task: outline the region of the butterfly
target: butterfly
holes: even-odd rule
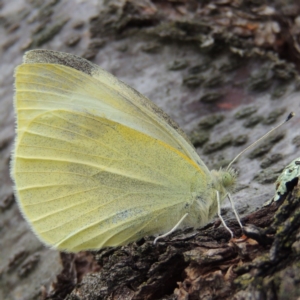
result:
[[[16,116],[16,133],[15,146],[12,157],[11,173],[15,186],[15,194],[21,211],[34,232],[43,243],[57,249],[72,252],[122,245],[135,241],[147,235],[168,234],[176,229],[188,226],[198,227],[206,225],[217,213],[226,229],[233,235],[221,217],[220,206],[227,195],[234,208],[230,195],[234,188],[236,180],[236,174],[231,167],[218,171],[208,169],[185,134],[174,121],[152,102],[142,95],[93,63],[74,55],[46,50],[31,50],[24,55],[23,63],[15,69],[15,94],[14,105]],[[236,210],[233,209],[241,226]]]

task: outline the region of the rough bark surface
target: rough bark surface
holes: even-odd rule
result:
[[[262,203],[271,198],[275,192],[273,184],[285,165],[299,156],[300,140],[298,115],[281,130],[244,156],[237,165],[240,183],[234,196],[244,224],[253,224],[246,227],[247,236],[243,235],[228,205],[222,209],[222,214],[238,238],[231,239],[218,220],[201,229],[188,229],[178,232],[154,245],[152,236],[132,244],[114,249],[104,249],[96,253],[65,254],[41,245],[20,214],[13,195],[12,183],[9,177],[9,163],[14,134],[13,91],[13,69],[20,63],[25,50],[39,48],[70,52],[92,60],[153,100],[178,122],[189,135],[201,157],[211,169],[225,166],[231,158],[273,126],[292,109],[299,115],[300,5],[295,1],[282,0],[270,1],[230,0],[192,1],[117,0],[113,1],[2,0],[0,4],[0,173],[0,299],[11,300],[56,299],[294,299],[300,297],[299,284],[300,222],[299,185],[278,203],[262,208]]]
[[[63,285],[59,279],[54,293],[48,299],[91,299],[213,299],[297,299],[300,295],[298,281],[300,245],[299,241],[300,209],[300,186],[296,186],[293,192],[290,192],[278,202],[257,211],[242,219],[245,226],[245,235],[242,235],[237,222],[229,222],[230,226],[236,235],[242,237],[230,239],[228,232],[214,224],[210,224],[204,229],[198,230],[188,229],[178,232],[154,245],[152,237],[126,246],[104,250],[94,253],[94,257],[99,266],[99,270],[84,276],[80,284],[76,285],[77,269],[81,277],[82,268],[77,268],[78,260],[83,259],[83,254],[78,255],[63,255],[64,260],[70,264],[64,269]],[[70,295],[65,298],[66,289],[70,290]]]

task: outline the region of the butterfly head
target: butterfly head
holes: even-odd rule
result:
[[[237,172],[233,169],[231,168],[227,170],[223,170],[221,169],[218,171],[213,170],[212,173],[214,175],[215,181],[215,188],[221,192],[224,190],[225,194],[233,192],[235,188],[237,179]]]

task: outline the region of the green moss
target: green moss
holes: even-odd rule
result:
[[[248,274],[244,274],[240,276],[236,279],[234,280],[234,284],[238,286],[242,289],[244,289],[250,285],[254,280],[254,277],[247,273]]]

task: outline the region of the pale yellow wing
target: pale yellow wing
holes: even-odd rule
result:
[[[165,113],[149,100],[139,93],[96,65],[82,58],[70,54],[46,50],[34,50],[26,53],[24,57],[24,64],[18,67],[16,71],[16,89],[17,93],[15,106],[18,113],[18,128],[19,134],[26,130],[28,123],[41,112],[59,109],[73,110],[74,108],[83,110],[92,114],[112,120],[162,141],[177,149],[197,163],[203,171],[209,174],[209,170],[201,160],[186,136],[176,123],[169,118]]]
[[[200,224],[208,221],[204,219],[199,221],[198,204],[195,200],[199,194],[204,195],[209,179],[194,161],[166,143],[119,123],[83,111],[83,106],[73,111],[65,109],[49,111],[38,115],[30,121],[16,141],[13,167],[11,171],[16,184],[16,193],[23,213],[35,232],[45,243],[60,249],[74,252],[87,249],[98,249],[105,246],[121,245],[149,234],[165,232],[171,229],[186,212],[192,211],[192,222]]]

